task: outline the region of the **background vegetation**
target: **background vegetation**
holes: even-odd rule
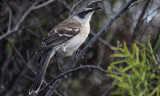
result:
[[[160,95],[160,58],[160,0],[132,0],[134,1],[122,15],[115,20],[86,52],[76,64],[73,68],[78,68],[63,75],[68,75],[66,76],[62,76],[63,80],[58,85],[54,91],[53,96],[127,96],[125,95],[140,96],[151,96]],[[86,4],[91,3],[88,7],[102,7],[102,10],[95,12],[91,21],[91,33],[85,43],[81,46],[81,50],[91,39],[105,25],[107,21],[111,20],[112,16],[116,14],[124,6],[128,0],[79,0],[56,0],[2,0],[0,3],[0,96],[28,96],[28,92],[39,66],[38,64],[28,64],[29,61],[42,40],[53,27],[68,17],[74,5],[75,7],[72,12],[74,12]],[[48,84],[52,80],[61,74],[56,61],[54,57],[51,61],[42,87]],[[39,93],[39,96],[44,96],[50,88],[47,87]],[[109,72],[114,72],[111,74],[105,74]]]

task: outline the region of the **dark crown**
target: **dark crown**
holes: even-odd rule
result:
[[[86,8],[79,12],[78,15],[80,18],[84,18],[88,13],[101,9],[100,7],[95,7],[97,8]]]

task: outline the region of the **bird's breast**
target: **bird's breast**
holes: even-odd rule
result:
[[[82,25],[81,31],[76,35],[69,40],[65,43],[63,44],[59,51],[60,51],[60,53],[66,56],[72,56],[75,51],[79,48],[86,39],[88,36],[90,29],[90,25],[88,24],[86,25]]]

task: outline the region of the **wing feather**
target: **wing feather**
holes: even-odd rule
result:
[[[41,52],[45,50],[49,49],[53,47],[63,43],[67,41],[73,37],[73,36],[77,35],[80,31],[81,26],[80,22],[79,22],[74,19],[70,19],[66,20],[59,24],[53,29],[49,32],[47,37],[44,38],[41,45],[37,51],[37,52]]]

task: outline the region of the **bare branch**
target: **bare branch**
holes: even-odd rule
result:
[[[69,74],[82,69],[95,69],[106,74],[116,74],[120,76],[122,75],[119,73],[106,71],[106,70],[98,66],[90,65],[83,65],[85,66],[81,66],[70,70],[61,74],[51,81],[40,90],[39,93],[44,90],[49,86],[55,81],[67,75],[68,74]],[[46,96],[48,96],[47,94]]]
[[[34,7],[33,10],[35,10],[45,6],[55,1],[56,0],[49,0],[45,2]]]
[[[40,0],[36,0],[33,4],[23,15],[13,30],[17,30],[18,29],[20,25],[31,11],[32,11],[35,6],[39,1]]]
[[[109,96],[109,92],[110,92],[113,86],[112,87],[113,83],[117,80],[115,79],[110,83],[112,83],[111,86],[110,85],[107,89],[101,96]]]
[[[3,0],[3,2],[8,9],[9,13],[9,17],[8,26],[7,33],[10,31],[11,27],[11,23],[12,19],[11,21],[12,17],[12,11],[10,7],[8,5],[5,0]]]
[[[7,36],[18,31],[20,31],[24,29],[28,28],[41,24],[50,20],[56,16],[52,16],[52,17],[41,21],[34,24],[33,24],[26,26],[23,27],[19,29],[15,30],[11,30],[10,32],[6,33],[4,33],[1,37],[0,35],[0,40],[1,40]],[[57,17],[62,11],[56,15]]]
[[[130,41],[129,46],[129,48],[132,43],[136,38],[138,30],[140,26],[139,25],[143,22],[141,22],[144,15],[146,11],[149,4],[150,0],[147,0],[145,3],[144,7],[143,8],[142,12],[139,17],[137,23],[135,27]]]
[[[107,47],[112,51],[115,51],[113,50],[112,49],[113,46],[101,38],[99,37],[98,39],[101,43]],[[89,33],[94,36],[97,35],[92,31]]]
[[[21,54],[12,42],[11,43],[7,37],[5,37],[5,38],[13,49],[18,56],[25,65],[32,73],[36,74],[36,72],[29,66],[28,65],[26,60],[25,62],[25,60]],[[1,30],[0,32],[3,33]]]
[[[19,28],[21,24],[27,16],[33,9],[35,6],[39,1],[40,0],[36,0],[33,4],[23,15],[19,21],[14,28],[14,29],[7,32],[1,36],[0,35],[0,40],[1,40],[5,37],[17,31]]]
[[[73,5],[70,11],[70,12],[69,16],[71,16],[72,13],[74,8],[80,3],[83,1],[81,0],[80,0],[75,4]]]
[[[142,1],[137,2],[129,7],[130,8],[131,8],[139,4],[144,2],[146,0],[142,0]]]

